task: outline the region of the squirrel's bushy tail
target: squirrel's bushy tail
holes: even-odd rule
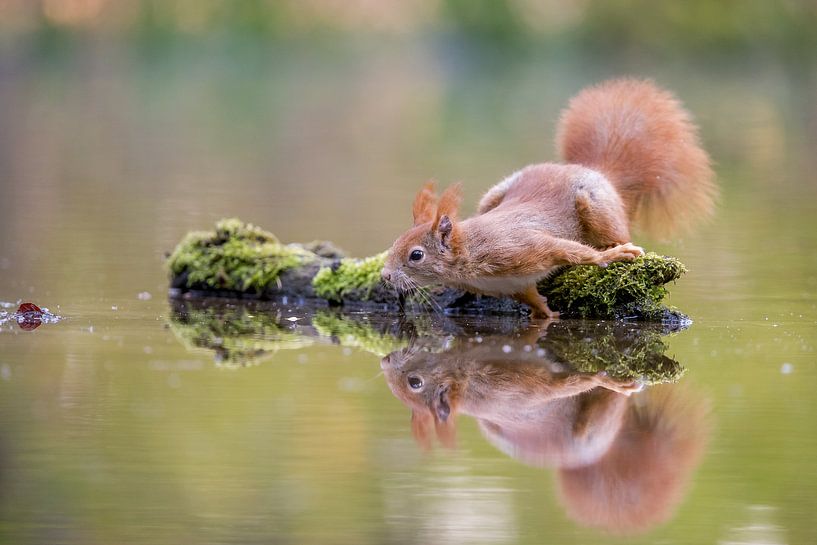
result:
[[[688,113],[673,95],[650,81],[631,79],[616,79],[585,89],[570,101],[559,122],[557,141],[560,155],[568,162],[580,164],[601,171],[616,187],[624,201],[631,224],[635,223],[655,236],[664,237],[691,227],[695,222],[711,214],[717,193],[709,158],[700,145],[697,130]]]

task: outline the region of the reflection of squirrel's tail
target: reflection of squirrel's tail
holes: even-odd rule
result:
[[[688,113],[672,94],[649,81],[630,79],[616,79],[585,89],[570,101],[559,122],[557,142],[560,154],[567,162],[579,164],[601,171],[612,181],[624,201],[630,222],[636,223],[653,235],[666,236],[690,227],[698,220],[711,214],[717,192],[708,155],[700,146],[697,130]]]
[[[630,405],[621,429],[610,448],[597,462],[583,467],[562,469],[559,473],[560,495],[569,517],[585,525],[602,528],[609,532],[622,535],[632,535],[644,532],[669,519],[674,513],[682,499],[687,484],[704,451],[711,429],[709,401],[682,384],[654,386],[630,398]]]

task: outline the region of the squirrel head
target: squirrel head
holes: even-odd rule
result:
[[[418,193],[413,204],[414,225],[394,242],[389,252],[381,275],[384,281],[393,285],[400,291],[407,291],[414,287],[438,282],[442,279],[450,276],[461,253],[461,229],[457,222],[457,215],[463,187],[458,183],[447,188],[438,199],[432,182],[427,182]]]
[[[445,366],[445,356],[424,351],[414,345],[385,356],[381,361],[381,369],[393,394],[411,409],[411,418],[412,432],[417,443],[425,449],[430,449],[435,435],[444,447],[453,447],[455,443],[456,429],[455,416],[459,402],[460,388],[459,382],[449,366]]]

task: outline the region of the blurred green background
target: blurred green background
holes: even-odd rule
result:
[[[0,304],[31,300],[66,317],[63,322],[27,332],[5,325],[0,331],[0,541],[4,543],[465,543],[708,543],[719,542],[814,543],[817,361],[817,4],[811,1],[516,1],[0,0]],[[383,251],[409,223],[413,193],[428,178],[465,184],[465,214],[493,183],[527,163],[556,159],[551,136],[559,111],[580,88],[620,74],[650,77],[675,92],[693,114],[717,172],[722,197],[714,220],[683,239],[656,242],[636,233],[636,243],[680,257],[691,270],[672,290],[671,302],[695,318],[691,329],[668,339],[669,353],[689,370],[683,384],[714,407],[711,444],[674,519],[644,535],[623,541],[583,527],[566,517],[550,471],[526,467],[487,444],[473,420],[462,418],[458,449],[424,453],[412,442],[407,410],[387,389],[373,354],[324,344],[280,352],[260,366],[230,371],[215,366],[212,353],[188,350],[168,329],[164,256],[188,230],[210,228],[217,218],[234,216],[259,224],[287,242],[329,238],[354,255]]]
[[[579,0],[567,2],[547,0],[307,0],[4,0],[0,6],[4,38],[34,37],[35,41],[82,34],[152,42],[163,37],[168,39],[198,37],[280,39],[299,37],[329,37],[347,34],[409,37],[419,35],[443,34],[495,45],[576,45],[588,48],[630,48],[653,47],[666,51],[711,51],[732,52],[769,48],[797,59],[817,44],[813,30],[817,20],[817,7],[809,0],[792,0],[776,2],[726,0],[722,1],[692,0],[682,3],[629,0],[610,2],[599,0]]]

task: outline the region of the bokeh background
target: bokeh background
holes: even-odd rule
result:
[[[710,447],[675,518],[631,543],[815,543],[817,408],[817,175],[817,3],[811,0],[749,1],[363,0],[0,0],[0,302],[9,307],[29,299],[66,317],[63,322],[27,333],[10,326],[0,331],[0,542],[10,543],[167,543],[484,543],[601,542],[609,538],[569,520],[557,500],[552,474],[514,462],[486,443],[473,421],[463,420],[458,450],[423,453],[411,441],[406,409],[387,391],[373,355],[324,345],[279,353],[261,366],[231,371],[216,368],[210,353],[188,351],[167,329],[165,255],[188,230],[209,228],[218,218],[234,216],[259,224],[288,242],[328,238],[357,256],[380,252],[408,225],[413,194],[425,180],[464,181],[466,214],[488,187],[525,164],[556,159],[552,139],[558,112],[580,88],[612,76],[646,76],[673,90],[693,113],[717,172],[721,195],[717,216],[688,237],[659,242],[636,233],[636,243],[681,257],[691,271],[673,290],[671,302],[695,318],[693,328],[670,339],[671,354],[689,369],[684,385],[712,404],[714,424]]]
[[[173,0],[3,0],[0,4],[0,174],[3,270],[12,277],[80,270],[91,262],[118,253],[117,266],[145,282],[154,277],[162,255],[187,229],[206,227],[219,217],[236,215],[272,230],[286,241],[329,237],[355,254],[370,254],[387,246],[406,224],[411,195],[423,181],[434,177],[442,186],[461,179],[466,185],[466,209],[471,210],[482,191],[523,164],[554,159],[553,129],[559,110],[581,87],[615,75],[649,76],[676,92],[694,114],[719,173],[727,205],[761,190],[762,199],[804,204],[813,200],[816,135],[817,6],[811,1],[763,2],[567,2],[520,0],[361,1]],[[51,267],[56,252],[69,244],[75,250],[59,257],[67,268]],[[750,214],[766,216],[769,206],[758,206]]]

